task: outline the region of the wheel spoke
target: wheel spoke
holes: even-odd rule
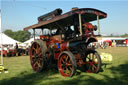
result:
[[[69,67],[72,72],[72,67],[71,66]]]
[[[39,52],[38,55],[40,58],[42,54],[42,52]]]
[[[36,50],[33,46],[31,50],[32,54],[31,52],[32,55],[30,56],[35,57],[36,53]]]
[[[94,66],[92,64],[92,71],[94,71]]]
[[[37,63],[39,68],[41,67],[41,63],[39,59]]]
[[[36,49],[36,54],[38,54],[38,49]]]
[[[36,50],[37,52],[35,53],[39,54],[41,50],[39,49],[41,48],[36,48]]]
[[[66,56],[66,60],[67,62],[69,57],[67,56]]]
[[[32,58],[34,58],[36,54],[34,53],[32,56]]]
[[[91,65],[89,65],[89,70],[90,72]]]
[[[67,63],[66,65],[68,66],[72,66],[72,64]]]
[[[95,65],[92,65],[92,69],[93,67],[92,71],[95,72],[96,72],[97,68]]]
[[[66,69],[66,66],[63,66],[63,71],[67,70]]]
[[[33,65],[36,61],[35,57],[33,57],[32,59],[32,63]]]
[[[71,60],[70,60],[65,64],[68,66],[72,66]]]
[[[37,60],[33,65],[34,67],[37,66],[37,68],[40,68],[41,66],[40,60]]]
[[[97,67],[94,63],[93,67],[96,69],[97,69]]]
[[[37,62],[36,60],[34,64],[33,62],[33,66],[36,67],[37,63]]]
[[[66,62],[62,59],[64,58],[61,59],[62,63],[64,63]]]
[[[66,56],[64,54],[63,58],[65,61],[66,63]]]
[[[34,47],[33,45],[32,50],[36,51],[36,49]]]
[[[36,44],[36,49],[40,48],[39,47],[39,44]]]
[[[69,67],[66,67],[66,74],[70,74],[71,71],[67,68]]]

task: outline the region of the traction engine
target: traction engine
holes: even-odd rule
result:
[[[94,48],[90,47],[89,46],[90,43],[97,42],[97,40],[94,34],[94,31],[99,30],[99,19],[106,18],[107,14],[99,10],[91,8],[84,8],[80,9],[76,8],[64,14],[60,14],[62,13],[62,9],[58,9],[42,16],[38,17],[39,23],[25,28],[23,29],[26,30],[33,29],[35,35],[35,29],[40,29],[43,31],[47,27],[50,33],[51,34],[43,34],[44,32],[40,35],[40,39],[35,39],[31,46],[30,53],[30,59],[33,70],[37,72],[41,72],[45,70],[48,66],[52,65],[56,65],[61,75],[65,77],[69,77],[73,76],[76,72],[77,69],[81,69],[79,70],[87,72],[92,73],[96,73],[100,71],[101,65],[101,60],[100,56],[96,50]],[[97,20],[98,26],[95,25],[95,26],[90,23],[92,21],[94,21]]]

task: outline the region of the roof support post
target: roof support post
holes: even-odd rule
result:
[[[40,35],[43,35],[43,29],[41,29],[42,34]]]
[[[34,39],[35,41],[35,29],[33,29],[33,33]]]
[[[82,25],[81,14],[78,14],[79,18],[79,22],[80,30],[80,37],[82,34]]]
[[[97,19],[98,31],[98,35],[100,35],[100,26],[99,19],[99,15],[97,15]]]

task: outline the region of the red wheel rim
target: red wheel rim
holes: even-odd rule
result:
[[[90,73],[95,73],[97,71],[98,67],[98,61],[97,56],[93,53],[91,53],[87,55],[86,61],[87,65],[86,63],[87,68],[86,66],[87,70],[86,71]]]
[[[66,54],[64,54],[60,56],[58,64],[59,72],[60,72],[62,76],[69,77],[71,75],[73,67],[72,64],[70,57]]]
[[[34,71],[38,72],[38,69],[39,71],[42,66],[43,64],[42,61],[43,63],[42,52],[40,46],[38,43],[34,42],[32,45],[30,52],[30,59],[32,67]]]

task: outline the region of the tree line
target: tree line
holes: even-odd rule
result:
[[[28,31],[21,31],[23,30],[16,31],[12,31],[11,29],[7,29],[4,31],[4,35],[5,34],[10,37],[18,41],[23,42],[29,39],[30,39],[31,35],[32,34]]]
[[[128,37],[128,33],[125,33],[121,35],[115,35],[111,34],[107,36],[104,37]]]
[[[122,34],[121,37],[128,37],[128,34],[126,32],[123,36]]]

